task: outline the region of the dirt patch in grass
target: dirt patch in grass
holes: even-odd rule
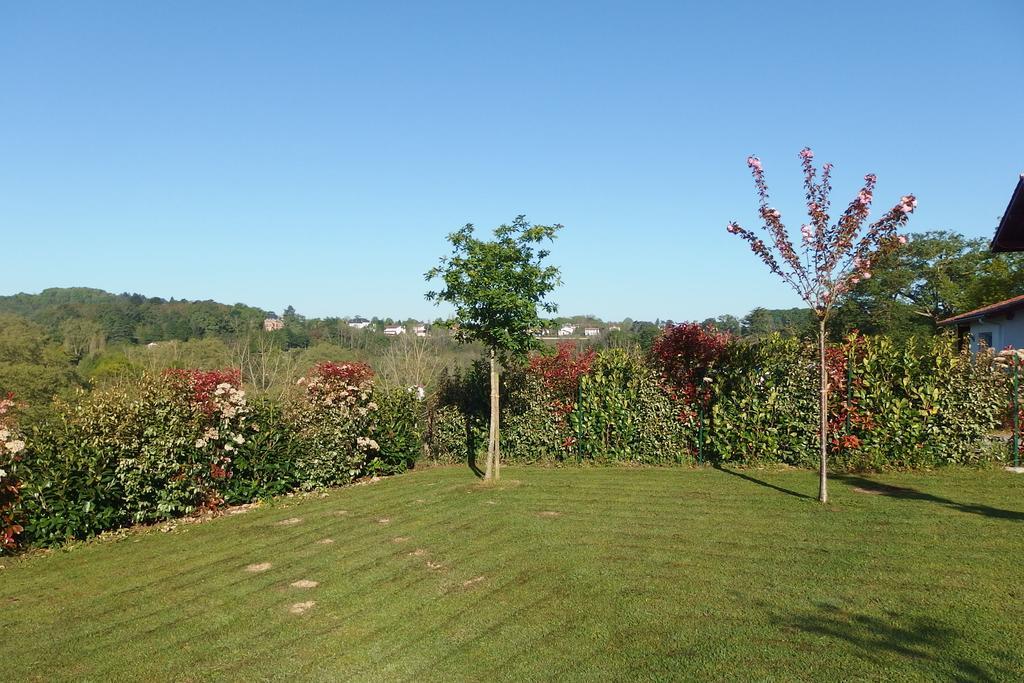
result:
[[[308,611],[316,605],[315,601],[307,601],[305,602],[295,603],[289,607],[289,612],[293,614],[300,615]]]
[[[392,539],[392,542],[397,543],[402,543],[406,542],[410,540],[410,537],[404,536],[400,536]]]
[[[257,563],[248,565],[245,569],[247,572],[254,573],[258,573],[263,572],[271,568],[272,564],[268,562],[264,562],[262,563]]]
[[[419,548],[409,553],[409,556],[414,557],[420,557],[426,555],[427,551],[421,548]]]
[[[345,516],[349,514],[349,510],[339,510],[334,512],[334,515],[339,516]]]
[[[483,576],[479,576],[474,578],[467,580],[462,583],[463,588],[467,588],[479,583],[483,581],[485,577]]]
[[[290,584],[291,587],[296,588],[300,588],[305,589],[318,587],[320,582],[306,579],[302,579],[294,582]]]
[[[390,524],[391,520],[391,519],[386,517],[382,517],[377,519],[377,522],[382,525]]]
[[[301,523],[301,518],[291,518],[283,520],[277,522],[277,526],[292,526]]]
[[[853,487],[852,490],[858,493],[872,495],[880,495],[884,492],[876,489],[868,489],[860,487]]]
[[[325,538],[317,541],[316,543],[322,545],[326,545],[333,544],[334,540],[330,538]]]
[[[443,564],[430,561],[426,561],[426,565],[428,569],[435,571],[439,570],[443,568]]]
[[[548,518],[560,517],[562,513],[557,511],[546,510],[538,513],[538,516]]]

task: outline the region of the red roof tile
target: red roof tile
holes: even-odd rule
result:
[[[990,315],[1007,312],[1020,308],[1024,308],[1024,295],[1022,295],[986,306],[939,321],[938,325],[942,325],[972,321]]]

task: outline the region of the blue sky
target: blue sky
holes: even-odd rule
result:
[[[920,199],[910,230],[946,228],[989,238],[1024,164],[1024,37],[1024,2],[778,3],[337,2],[9,3],[0,11],[0,220],[4,246],[0,294],[77,285],[163,296],[239,301],[279,311],[290,303],[305,315],[435,316],[422,275],[446,250],[445,235],[469,221],[486,230],[523,212],[534,222],[566,225],[552,252],[566,283],[554,296],[564,314],[593,313],[609,319],[692,319],[799,303],[724,227],[731,218],[754,228],[756,199],[744,160],[750,152],[761,155],[779,207],[797,228],[801,197],[797,151],[806,144],[836,165],[836,203],[848,201],[865,171],[879,174],[876,202],[888,205],[910,191]]]

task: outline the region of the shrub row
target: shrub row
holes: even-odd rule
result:
[[[780,463],[812,467],[817,461],[818,388],[815,348],[799,340],[776,335],[754,342],[741,341],[693,324],[666,329],[648,357],[635,350],[612,349],[584,354],[564,345],[553,354],[532,358],[528,366],[505,372],[502,402],[502,456],[516,462],[624,462],[642,464],[691,463],[699,460],[745,464]],[[853,336],[829,349],[829,451],[834,470],[872,470],[930,468],[948,464],[978,465],[1007,457],[988,445],[987,437],[1004,419],[1010,399],[1006,373],[994,365],[992,355],[959,352],[951,337],[899,344],[885,338]],[[486,444],[486,368],[479,364],[465,372],[447,375],[431,409],[427,439],[431,458],[444,463],[471,457]]]
[[[421,451],[420,405],[408,392],[386,392],[373,386],[371,370],[363,364],[319,364],[284,401],[250,401],[239,387],[237,372],[175,371],[123,380],[58,404],[52,417],[32,427],[12,481],[0,481],[14,495],[0,500],[0,522],[23,544],[54,545],[131,524],[159,521],[226,504],[238,504],[289,492],[346,484],[359,476],[397,473],[411,466]],[[0,465],[0,477],[7,477],[11,468]]]

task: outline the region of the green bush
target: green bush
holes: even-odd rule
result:
[[[655,464],[691,462],[699,452],[708,461],[744,464],[784,464],[813,467],[818,459],[818,389],[816,349],[803,341],[774,334],[755,342],[729,340],[710,377],[707,406],[672,397],[652,363],[634,351],[611,349],[600,352],[582,376],[575,396],[552,396],[539,376],[514,367],[503,374],[501,426],[503,459],[521,463],[575,461]],[[927,468],[950,464],[984,465],[1005,456],[988,443],[988,435],[1005,417],[1008,401],[1007,375],[995,366],[991,356],[957,352],[954,338],[940,336],[923,344],[912,340],[899,344],[885,338],[857,337],[829,349],[830,397],[829,467],[836,470],[873,470]],[[486,373],[477,367],[447,377],[429,419],[429,448],[436,461],[460,461],[481,446],[486,432]],[[549,374],[559,375],[550,358],[542,365]]]
[[[223,482],[223,496],[226,503],[235,505],[285,494],[299,488],[299,479],[296,466],[301,445],[296,438],[295,429],[285,418],[283,407],[279,403],[261,399],[252,405],[251,419],[253,426],[245,443],[237,447],[231,465],[231,476]]]
[[[115,449],[96,448],[94,444],[80,438],[82,434],[60,417],[55,417],[34,426],[30,454],[21,471],[24,478],[19,513],[25,528],[20,540],[23,544],[50,546],[77,539],[89,538],[104,531],[131,523],[131,517],[125,506],[125,494],[117,473],[118,460]]]
[[[475,453],[470,420],[455,404],[430,407],[427,419],[427,442],[429,459],[436,464],[455,464],[468,462],[471,453]]]
[[[326,362],[318,365],[302,382],[302,390],[291,398],[286,409],[286,418],[294,427],[298,446],[296,467],[300,488],[309,490],[347,484],[365,472],[364,467],[367,461],[379,456],[381,446],[373,437],[374,413],[379,409],[372,396],[372,369],[360,363],[337,364]]]
[[[984,444],[985,436],[998,426],[1006,410],[1008,391],[1006,375],[993,365],[991,353],[972,356],[967,350],[957,352],[954,339],[939,337],[921,343],[912,338],[902,345],[881,337],[857,339],[856,353],[851,353],[851,412],[859,418],[848,431],[851,438],[849,447],[834,450],[833,467],[854,470],[873,470],[927,468],[950,464],[979,465],[992,461],[999,453]]]
[[[423,447],[422,405],[413,392],[399,389],[389,391],[374,389],[373,398],[377,408],[374,418],[373,434],[379,445],[379,452],[369,455],[364,467],[364,473],[377,476],[401,473],[412,467],[422,453]]]
[[[740,463],[782,463],[811,466],[816,461],[816,432],[818,420],[817,368],[814,359],[814,349],[796,339],[775,334],[755,343],[732,341],[718,366],[714,383],[708,444],[712,459]]]
[[[576,444],[576,456],[582,460],[619,461],[648,464],[691,462],[696,442],[690,425],[679,419],[679,407],[674,404],[664,389],[659,375],[636,350],[606,349],[598,354],[589,373],[581,377],[579,398],[569,417]]]
[[[21,543],[55,545],[121,526],[167,519],[227,503],[238,504],[302,489],[306,490],[347,483],[364,474],[391,474],[412,467],[421,450],[420,406],[410,394],[373,394],[368,367],[351,365],[319,367],[285,404],[264,400],[251,405],[231,382],[238,379],[236,373],[182,370],[123,379],[56,405],[55,415],[34,425],[17,470],[21,492],[6,515],[23,528]]]
[[[521,463],[552,463],[573,456],[572,430],[567,415],[554,408],[555,399],[537,378],[519,373],[506,373],[506,408],[502,413],[501,434],[501,453],[504,460]]]

